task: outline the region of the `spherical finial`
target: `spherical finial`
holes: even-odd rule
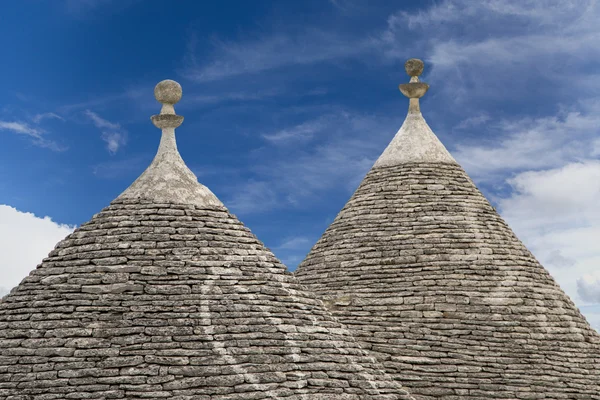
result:
[[[154,94],[157,101],[163,104],[170,104],[172,105],[176,103],[181,100],[182,94],[182,89],[179,83],[172,80],[163,80],[157,84],[154,90]]]
[[[424,64],[422,60],[414,58],[407,60],[405,64],[405,69],[408,75],[412,77],[417,77],[421,75],[423,71],[424,67]]]

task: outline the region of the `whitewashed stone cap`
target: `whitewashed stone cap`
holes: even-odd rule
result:
[[[419,99],[427,92],[429,85],[419,81],[418,77],[423,72],[424,64],[420,59],[409,59],[405,64],[406,72],[411,78],[409,83],[399,85],[400,90],[410,101],[408,114],[402,126],[393,139],[375,163],[373,167],[383,167],[416,162],[447,163],[457,163],[445,147],[433,132],[423,117],[420,111]]]
[[[171,80],[164,80],[157,84],[154,91],[155,98],[163,105],[160,114],[151,117],[152,123],[163,131],[159,147],[156,156],[150,165],[117,199],[133,199],[137,198],[151,200],[157,203],[191,204],[201,207],[224,207],[220,200],[206,187],[198,182],[197,178],[184,162],[178,151],[175,136],[175,130],[183,121],[183,117],[175,114],[174,105],[182,98],[182,89],[178,82]]]

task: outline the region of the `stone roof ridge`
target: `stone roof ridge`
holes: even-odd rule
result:
[[[420,111],[419,99],[430,89],[428,83],[420,82],[418,77],[423,72],[424,62],[418,59],[409,59],[405,64],[406,72],[411,78],[409,83],[399,85],[400,91],[410,100],[408,114],[403,124],[388,146],[374,164],[374,168],[419,162],[436,163],[457,163],[445,147],[433,132],[423,117]]]
[[[148,168],[120,195],[117,199],[144,199],[151,200],[157,203],[171,203],[195,205],[202,208],[224,207],[223,203],[206,187],[198,182],[197,178],[194,174],[186,165],[178,151],[175,136],[175,128],[179,127],[183,121],[183,116],[176,115],[173,105],[181,99],[182,89],[178,82],[171,80],[164,80],[157,84],[154,90],[155,98],[163,105],[160,114],[151,117],[153,124],[162,130],[162,134],[157,154]]]

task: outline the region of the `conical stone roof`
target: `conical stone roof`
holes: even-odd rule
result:
[[[153,398],[181,400],[288,399],[412,399],[396,382],[391,381],[372,356],[366,353],[314,295],[306,292],[284,266],[207,188],[199,184],[177,152],[174,130],[183,121],[172,109],[181,96],[181,88],[175,81],[162,81],[155,90],[156,98],[164,104],[161,114],[152,118],[155,125],[163,130],[160,148],[151,166],[121,196],[62,241],[39,266],[0,302],[0,400],[104,399],[144,399]]]
[[[414,59],[406,63],[412,83],[400,85],[401,91],[410,98],[409,114],[400,130],[338,215],[298,268],[296,274],[300,281],[318,294],[341,321],[352,329],[355,335],[417,399],[600,399],[600,336],[590,326],[571,300],[519,240],[429,128],[419,111],[419,99],[429,87],[418,80],[424,64]]]

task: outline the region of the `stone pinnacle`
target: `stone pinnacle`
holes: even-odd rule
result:
[[[423,97],[429,88],[428,83],[420,82],[418,77],[422,74],[424,68],[424,64],[422,60],[413,58],[406,61],[405,65],[405,69],[407,73],[411,78],[409,83],[399,85],[399,89],[404,95],[410,99],[409,112],[420,112],[419,98]]]
[[[154,94],[157,101],[161,103],[162,107],[159,115],[155,115],[151,117],[153,124],[160,129],[171,128],[177,128],[183,121],[183,117],[175,114],[174,105],[182,98],[182,89],[179,83],[172,80],[163,80],[157,84],[154,90]]]
[[[182,88],[178,83],[172,80],[164,80],[157,84],[154,90],[154,96],[162,105],[160,114],[151,116],[152,123],[163,131],[157,153],[151,164],[135,182],[118,197],[122,199],[135,199],[144,198],[158,203],[193,204],[201,208],[212,207],[225,207],[209,189],[198,182],[197,178],[186,165],[178,151],[175,136],[175,128],[179,127],[183,121],[184,117],[176,114],[173,106],[182,98]]]

